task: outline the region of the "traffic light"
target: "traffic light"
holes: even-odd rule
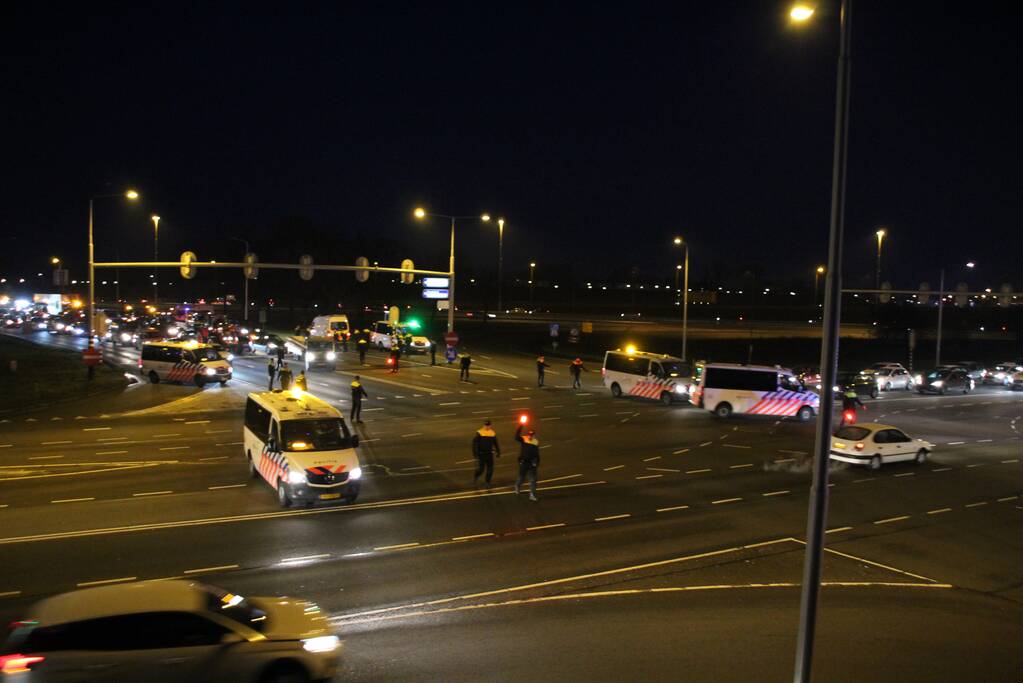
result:
[[[412,329],[417,330],[421,328],[420,322],[416,319],[411,319],[406,322],[406,326]]]

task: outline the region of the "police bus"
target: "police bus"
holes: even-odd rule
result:
[[[790,371],[777,367],[716,363],[706,363],[690,399],[692,404],[712,412],[719,417],[725,418],[735,414],[748,414],[797,417],[801,421],[807,421],[819,410],[820,396],[809,389]]]
[[[148,341],[143,343],[138,364],[140,373],[145,376],[154,384],[163,381],[191,382],[202,388],[207,382],[219,382],[223,387],[232,377],[232,367],[229,361],[215,348],[207,344],[202,344],[193,341]]]
[[[659,400],[665,405],[670,405],[673,401],[684,399],[689,390],[688,373],[684,371],[682,360],[671,356],[638,351],[629,346],[626,350],[606,351],[602,369],[602,381],[616,399],[624,395]]]
[[[276,390],[249,393],[246,403],[243,446],[251,477],[265,480],[276,492],[279,504],[285,508],[295,504],[311,505],[318,502],[337,501],[354,502],[359,494],[362,473],[357,452],[359,437],[351,433],[340,412],[324,401],[298,389],[288,391]]]

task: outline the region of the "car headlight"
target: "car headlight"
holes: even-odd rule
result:
[[[336,358],[336,353],[332,351],[331,351],[326,354],[326,359],[329,361],[334,361]]]
[[[314,361],[316,358],[316,354],[312,352],[307,352],[306,356],[308,361]]]
[[[208,376],[212,376],[216,374],[216,372],[215,368],[211,367],[207,367],[205,370],[205,374]]]
[[[304,650],[313,653],[321,653],[332,652],[340,647],[340,639],[334,635],[323,636],[305,639],[302,640]]]
[[[107,331],[104,335],[105,336],[103,337],[108,339],[112,337],[112,333],[111,331]]]
[[[228,353],[226,357],[227,360],[229,361],[233,361],[235,357],[234,354],[230,353]]]
[[[177,337],[180,332],[179,328],[175,326],[170,326],[172,327],[168,327],[167,332],[168,336],[175,337],[176,335]]]
[[[944,385],[942,380],[936,380],[931,383],[931,386],[938,388],[939,388]]]
[[[271,342],[267,343],[267,348],[270,349],[276,349],[277,347],[278,346],[274,343]]]
[[[126,332],[124,332],[120,334],[120,339],[123,341],[130,341],[132,337],[132,335]]]
[[[361,467],[355,467],[350,471],[349,476],[349,480],[357,480],[361,478],[362,472]]]
[[[685,393],[685,388],[684,386],[680,384],[676,384],[674,388],[675,393],[681,394]]]
[[[302,484],[307,483],[307,477],[305,473],[301,471],[295,470],[289,470],[287,478],[290,484]]]
[[[994,374],[995,378],[1000,380],[1005,378],[1006,374],[1005,372],[998,372]]]
[[[241,328],[240,333],[243,335],[247,335],[249,334],[249,330],[246,328]]]

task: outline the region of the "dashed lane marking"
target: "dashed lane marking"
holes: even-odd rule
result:
[[[896,474],[893,476],[897,478],[900,477],[915,476],[915,472],[910,472],[906,473],[902,473]]]
[[[47,441],[41,442],[41,445],[47,446],[48,445],[60,445],[74,443],[70,440],[61,440],[59,441]]]
[[[207,424],[211,421],[209,420],[194,420],[192,421],[186,421],[185,423],[186,425]]]
[[[51,504],[71,503],[76,502],[81,502],[92,501],[96,499],[93,497],[82,497],[84,498],[60,499],[55,499],[50,501]]]
[[[402,471],[419,471],[431,469],[431,466],[417,466],[413,467],[402,468]]]
[[[1010,496],[997,499],[997,502],[1007,502],[1015,500],[1016,500],[1020,497],[1017,495],[1013,495],[1015,496]]]
[[[661,456],[654,456],[652,457],[643,459],[643,462],[649,462],[661,459]]]
[[[684,472],[687,474],[693,474],[704,473],[712,471],[710,468],[702,468],[704,469],[700,469],[688,470]]]
[[[656,512],[663,512],[683,510],[690,508],[688,505],[679,505],[677,506],[673,506],[661,508],[656,509]]]
[[[577,417],[583,418],[587,418],[596,417],[599,415],[595,413],[590,413],[592,414],[581,414]]]
[[[733,465],[729,466],[729,469],[736,469],[749,468],[753,467],[753,463],[746,463],[748,464],[743,464]]]
[[[411,548],[421,545],[417,542],[411,542],[409,543],[399,544],[377,547],[374,548],[374,551],[397,550]]]
[[[80,582],[75,585],[80,588],[83,587],[96,586],[116,583],[129,582],[137,580],[137,577],[131,576],[133,577],[126,577],[93,581],[84,582]]]
[[[789,450],[783,449],[779,449],[777,452],[790,454],[795,455],[808,455],[809,453],[805,451]]]
[[[514,397],[510,400],[514,401],[531,400],[532,397],[526,396],[522,397]]]
[[[795,458],[785,458],[781,459],[775,459],[773,462],[776,464],[781,464],[789,462],[794,462]]]
[[[187,575],[212,572],[230,570],[239,568],[239,564],[232,564],[228,565],[223,565],[185,570],[183,574]]]
[[[441,414],[434,414],[433,417],[438,418],[454,416],[457,414],[455,413],[443,413]]]
[[[228,433],[234,431],[230,429],[222,429],[220,430],[205,430],[204,433],[207,434],[215,434]]]
[[[682,470],[677,469],[652,467],[645,468],[650,471],[674,473],[678,473]]]
[[[119,437],[114,437],[100,438],[96,441],[102,443],[107,443],[119,441],[125,441],[129,438],[125,436]]]
[[[472,414],[482,414],[491,413],[495,412],[494,409],[487,409],[489,410],[472,411]]]
[[[948,442],[947,445],[962,445],[966,443],[965,441],[958,441],[954,442]]]
[[[536,531],[554,528],[562,527],[566,526],[565,523],[555,523],[553,524],[549,524],[537,526],[529,527],[526,528],[526,531]]]
[[[159,438],[163,438],[180,436],[182,434],[178,433],[167,433],[165,434],[158,434],[152,435],[153,440],[154,439]]]
[[[751,449],[752,447],[753,446],[734,444],[723,444],[723,447],[730,448],[747,449]]]
[[[604,472],[612,471],[624,468],[626,466],[624,465],[618,465],[609,467],[603,469]]]
[[[223,485],[209,486],[207,490],[218,490],[234,488],[240,488],[248,486],[248,484],[243,483],[239,484]]]
[[[945,508],[936,509],[925,512],[928,515],[933,515],[945,513],[952,511],[952,508],[947,507]]]
[[[112,427],[92,427],[90,428],[83,428],[82,432],[83,431],[87,432],[98,431],[108,431],[112,429]]]
[[[129,452],[125,450],[117,450],[115,451],[103,451],[95,452],[95,455],[104,455],[125,454]]]
[[[168,451],[177,450],[190,449],[190,446],[185,445],[185,446],[162,447],[158,450],[163,451]]]
[[[731,498],[716,500],[711,502],[712,505],[724,504],[743,501],[743,497],[735,497]]]
[[[133,497],[143,497],[160,495],[164,495],[174,493],[170,490],[164,490],[162,491],[147,492],[135,493],[132,494]]]
[[[873,524],[878,525],[896,522],[905,520],[911,518],[908,514],[894,517],[887,518],[880,520],[874,521]]]
[[[325,554],[321,554],[288,558],[283,558],[280,560],[280,564],[295,564],[313,561],[316,560],[329,558],[331,555],[327,553]]]
[[[442,402],[437,405],[441,406],[448,406],[461,405],[461,402]]]
[[[761,494],[764,497],[770,497],[782,495],[786,495],[790,493],[790,490],[781,490],[779,491],[769,492]]]
[[[635,477],[636,480],[642,480],[646,479],[659,478],[663,476],[662,474],[654,474],[652,475],[643,475]]]
[[[450,540],[457,541],[461,541],[472,540],[489,537],[493,537],[496,535],[490,531],[486,533],[482,533],[469,535],[466,536],[454,537]]]
[[[402,438],[406,438],[418,436],[422,435],[424,433],[419,432],[415,432],[415,433],[402,434],[401,436]]]
[[[628,514],[623,514],[607,516],[594,518],[593,521],[598,522],[609,521],[628,518],[632,515],[627,513]]]
[[[825,530],[825,534],[837,533],[854,529],[850,526],[845,526],[843,527],[839,527]]]
[[[200,458],[199,457],[199,461],[205,461],[226,460],[230,456],[213,456]]]
[[[48,456],[31,456],[27,459],[32,460],[55,459],[64,458],[64,455],[50,455]]]
[[[561,417],[555,416],[553,417],[544,417],[539,420],[541,421],[548,421],[561,420]]]
[[[684,449],[677,450],[672,452],[673,455],[676,455],[685,453],[690,451],[690,449],[688,448],[682,448]]]
[[[953,470],[952,469],[951,467],[943,467],[941,468],[937,468],[930,470],[933,472],[941,472]]]
[[[714,442],[710,441],[708,441],[700,444],[699,443],[699,447],[705,447],[712,444]]]
[[[0,598],[11,597],[15,597],[21,594],[21,591],[4,591],[0,593]]]
[[[568,475],[547,479],[542,479],[537,481],[538,484],[541,484],[578,478],[584,476],[580,473]]]
[[[971,508],[983,506],[987,505],[989,503],[986,501],[982,501],[980,502],[976,502],[964,505],[965,508]]]

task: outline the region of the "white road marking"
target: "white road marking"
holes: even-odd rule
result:
[[[971,508],[975,507],[984,506],[988,504],[988,502],[984,501],[980,502],[977,502],[969,504],[967,504],[963,507],[967,508]]]
[[[209,420],[196,420],[192,421],[186,421],[185,424],[188,425],[203,424],[207,424],[211,421]]]
[[[608,521],[627,518],[631,517],[631,514],[620,514],[616,515],[594,518],[593,521],[597,522]]]
[[[750,467],[754,467],[752,463],[746,463],[748,464],[744,464],[734,465],[730,466],[729,469],[738,469]]]
[[[734,502],[738,502],[744,499],[740,497],[736,497],[734,498],[730,498],[717,500],[711,502],[712,505],[725,504]]]
[[[242,483],[240,484],[209,486],[207,490],[217,490],[235,488],[239,488],[248,486],[248,484]]]
[[[173,493],[173,491],[167,490],[162,491],[146,492],[132,494],[133,497],[142,497],[160,495],[164,495]]]
[[[481,538],[492,537],[496,535],[490,531],[486,533],[474,534],[470,535],[457,537],[454,537],[450,540],[457,541],[473,540]]]
[[[778,491],[764,493],[761,495],[764,497],[770,497],[789,494],[791,492],[788,490],[782,490]]]
[[[624,469],[625,465],[618,465],[609,467],[603,469],[603,471],[607,472],[608,471],[612,471],[620,469]]]
[[[185,446],[162,447],[158,450],[162,451],[181,450],[186,449],[190,449],[190,446],[185,445]]]
[[[108,431],[112,429],[111,427],[92,427],[90,428],[83,428],[82,432],[83,431],[87,432],[98,431]]]
[[[910,515],[901,515],[903,516],[898,516],[884,519],[873,522],[873,524],[878,525],[890,523],[904,520],[909,519]]]
[[[635,477],[636,480],[642,480],[646,479],[659,478],[663,476],[662,474],[655,474],[653,475],[644,475]]]
[[[419,436],[423,434],[424,433],[418,432],[414,433],[410,433],[401,435],[402,438],[406,438],[410,437]]]
[[[554,524],[550,524],[531,527],[526,528],[527,531],[534,531],[547,529],[554,528],[563,527],[566,525],[563,523],[556,523]]]
[[[650,471],[665,472],[678,473],[682,470],[677,469],[667,468],[647,467],[646,469]]]
[[[224,565],[186,570],[183,573],[187,575],[201,573],[235,569],[236,569],[240,566],[236,564],[232,564],[228,565]]]
[[[952,508],[945,507],[947,508],[934,509],[926,512],[926,514],[930,515],[943,514],[941,513],[951,512]]]
[[[50,501],[50,503],[55,504],[66,503],[79,502],[83,502],[95,500],[95,497],[82,497],[84,498],[60,499],[55,499]]]
[[[684,473],[688,474],[693,474],[710,472],[712,470],[709,468],[702,468],[704,469],[699,469],[689,470]]]
[[[594,413],[595,414],[581,414],[577,417],[584,418],[596,417],[599,415]]]
[[[682,454],[690,451],[690,449],[688,448],[677,450],[672,452],[673,455]]]
[[[69,444],[73,442],[69,440],[62,440],[60,441],[52,441],[42,442],[41,445],[56,445]]]
[[[461,402],[443,402],[437,405],[444,406],[461,405]]]
[[[135,581],[138,578],[133,576],[131,577],[126,577],[85,582],[80,582],[75,585],[78,587],[82,587],[95,586],[115,583]]]
[[[95,452],[96,455],[105,455],[124,454],[129,451],[123,450],[117,450],[115,451],[103,451]]]
[[[57,459],[65,457],[64,455],[51,455],[47,456],[32,456],[28,458],[29,460],[52,459]]]
[[[675,506],[656,509],[656,512],[663,512],[681,510],[687,509],[690,507],[687,505],[678,505],[680,506]]]

